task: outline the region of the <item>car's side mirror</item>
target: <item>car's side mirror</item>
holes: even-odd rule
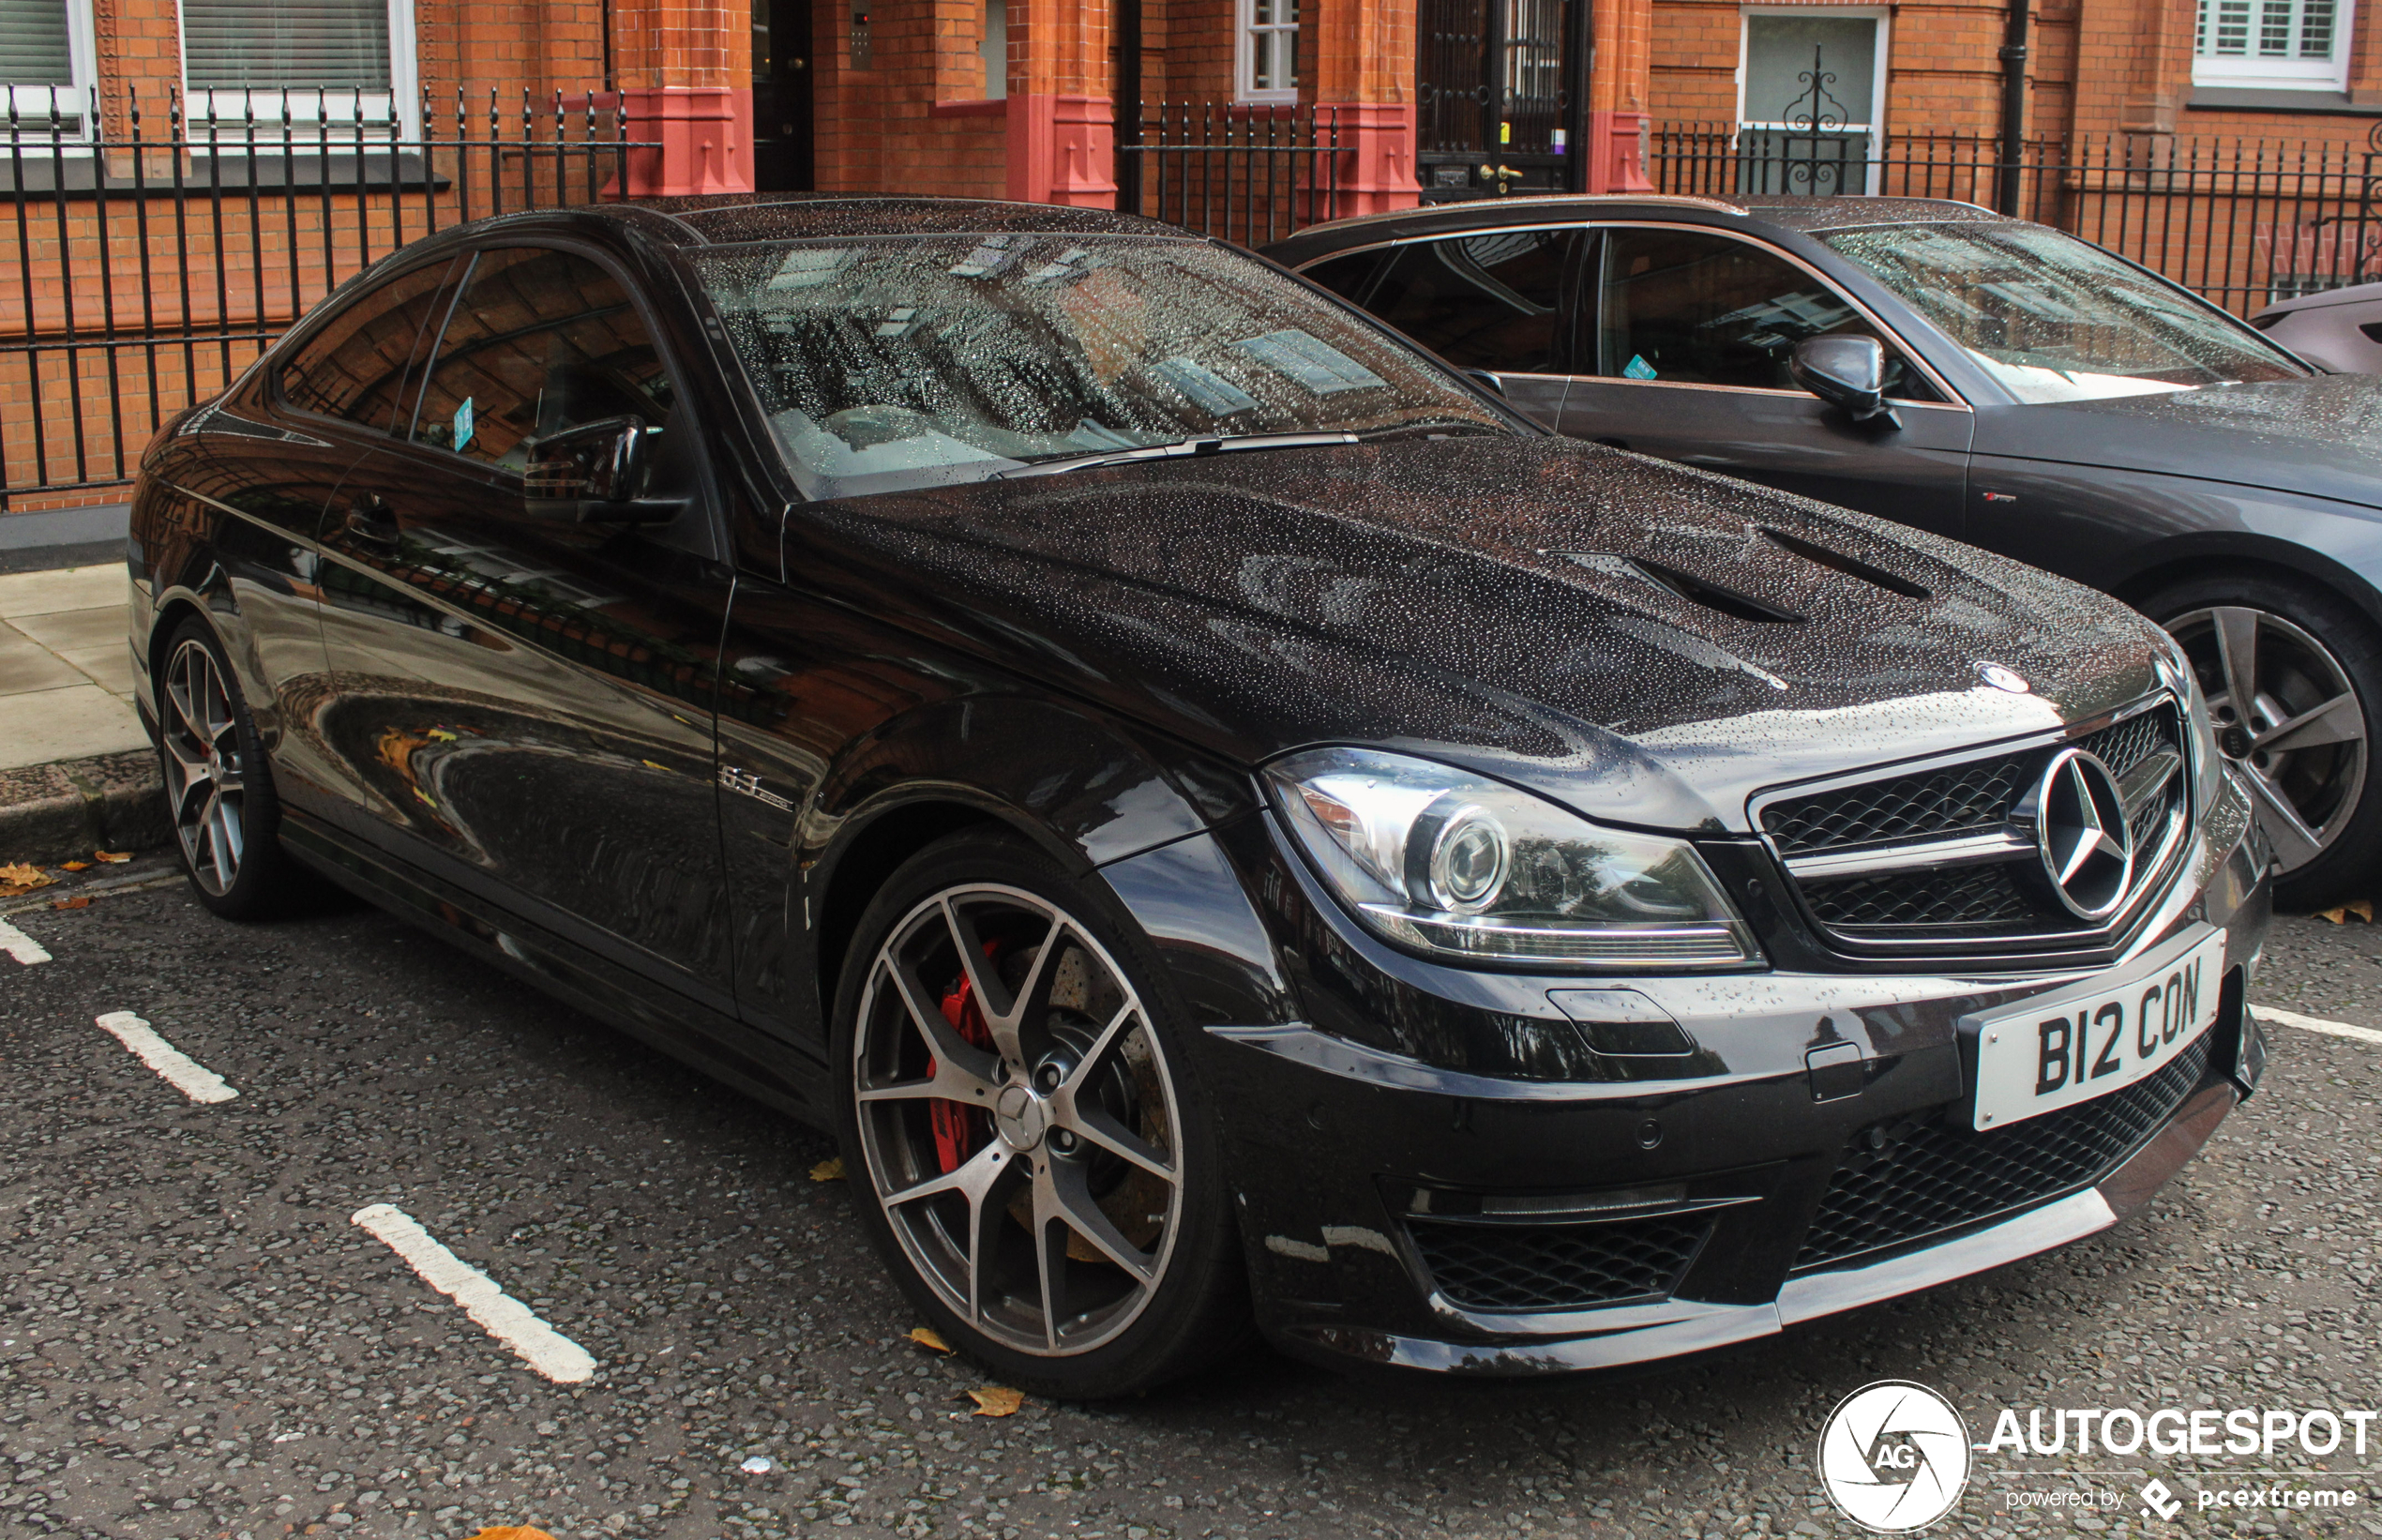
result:
[[[646,428],[637,417],[625,415],[589,422],[526,442],[524,508],[530,516],[580,522],[659,522],[675,519],[686,506],[684,500],[639,496],[644,477]]]
[[[1795,347],[1789,362],[1789,374],[1797,385],[1825,401],[1842,408],[1855,423],[1880,422],[1882,426],[1899,429],[1901,423],[1884,399],[1886,361],[1883,346],[1875,338],[1839,335],[1808,338]]]

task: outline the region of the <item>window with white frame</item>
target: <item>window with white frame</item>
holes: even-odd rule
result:
[[[2351,0],[2199,0],[2194,41],[2194,83],[2234,88],[2344,90],[2352,18]]]
[[[0,0],[0,86],[6,86],[8,107],[20,138],[86,138],[95,84],[95,63],[90,0]]]
[[[1238,25],[1236,52],[1236,100],[1256,103],[1289,103],[1297,100],[1297,57],[1298,29],[1297,0],[1236,0]]]
[[[1860,194],[1874,191],[1882,138],[1889,17],[1882,9],[1800,5],[1790,8],[1743,9],[1739,87],[1738,173],[1743,191]]]
[[[413,0],[180,0],[183,71],[190,119],[196,128],[213,124],[219,141],[225,125],[238,125],[244,143],[251,124],[260,137],[285,122],[334,126],[400,126],[407,134],[418,133],[418,101]]]

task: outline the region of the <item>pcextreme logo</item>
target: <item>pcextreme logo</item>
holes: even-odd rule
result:
[[[1828,1497],[1851,1521],[1877,1533],[1901,1533],[1923,1528],[1952,1510],[1967,1487],[1971,1451],[1965,1426],[1956,1410],[1937,1393],[1910,1381],[1882,1381],[1857,1389],[1837,1406],[1823,1427],[1816,1463]]]

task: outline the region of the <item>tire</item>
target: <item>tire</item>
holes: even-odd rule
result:
[[[158,747],[167,808],[181,863],[199,902],[219,916],[253,921],[294,911],[318,886],[282,852],[278,838],[280,815],[269,764],[238,683],[219,642],[202,619],[185,618],[171,634],[156,683],[159,720]]]
[[[1242,1346],[1249,1337],[1245,1272],[1209,1101],[1191,1058],[1193,1037],[1144,937],[1103,887],[1069,877],[1031,846],[995,834],[968,831],[930,845],[894,872],[862,915],[837,989],[834,1043],[844,1165],[866,1226],[910,1298],[946,1339],[1012,1386],[1060,1398],[1093,1399],[1137,1393],[1180,1377]]]
[[[2315,910],[2373,892],[2382,851],[2382,756],[2374,751],[2382,734],[2382,635],[2345,600],[2314,586],[2255,573],[2239,576],[2201,575],[2158,591],[2140,606],[2183,643],[2210,703],[2221,747],[2251,787],[2259,818],[2282,868],[2275,885],[2277,905],[2291,910]]]

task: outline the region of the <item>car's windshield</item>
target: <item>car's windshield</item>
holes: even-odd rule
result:
[[[1194,239],[1010,234],[735,246],[690,259],[761,401],[783,455],[808,496],[830,497],[975,480],[1033,461],[1181,442],[1188,438],[1326,432],[1518,431],[1431,361],[1392,340],[1325,298],[1254,262]]]
[[[2068,401],[2299,377],[2306,372],[2242,324],[2201,307],[2192,297],[2091,245],[2055,230],[2025,224],[1877,226],[1826,234],[1817,237],[1911,303],[2022,401]]]

